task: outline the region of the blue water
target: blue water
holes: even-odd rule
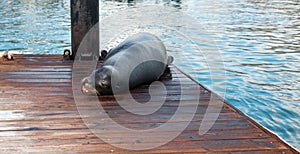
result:
[[[153,21],[152,25],[142,25],[134,30],[150,31],[160,36],[165,43],[171,55],[175,56],[175,63],[207,87],[218,93],[236,107],[242,111],[298,149],[300,149],[300,58],[300,2],[296,0],[289,0],[283,1],[275,0],[269,1],[265,0],[257,1],[221,0],[216,1],[200,0],[179,0],[175,1],[163,0],[137,0],[132,3],[109,1],[102,0],[100,6],[100,15],[101,21],[105,21],[119,12],[135,10],[147,6],[157,6],[165,8],[155,12],[147,11],[134,14],[125,14],[111,30],[111,31],[129,24],[130,20],[137,18],[142,14],[147,16],[136,23]],[[65,48],[70,48],[70,7],[69,0],[0,0],[0,52],[7,50],[14,52],[24,53],[61,54]],[[183,18],[171,18],[178,12],[182,14]],[[209,63],[214,66],[220,66],[217,71],[213,72],[213,67],[209,67]],[[169,16],[162,13],[172,7]],[[160,14],[164,15],[152,19],[152,14]],[[157,20],[166,27],[155,26]],[[121,34],[132,33],[136,31],[126,31]],[[105,46],[109,48],[114,44]],[[216,57],[214,50],[218,53]]]
[[[70,28],[70,18],[69,14],[70,6],[69,1],[65,0],[65,1],[50,0],[46,1],[40,0],[0,0],[0,52],[2,51],[9,50],[13,52],[28,53],[57,53],[61,54],[64,48],[70,48],[71,41],[70,36],[71,35]]]

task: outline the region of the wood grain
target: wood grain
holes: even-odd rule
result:
[[[197,108],[196,114],[186,129],[172,141],[160,147],[154,149],[143,151],[131,151],[118,148],[104,142],[89,130],[83,121],[78,111],[74,100],[72,88],[72,70],[73,66],[71,62],[62,62],[60,55],[16,55],[16,61],[1,61],[0,67],[0,153],[119,153],[236,153],[298,153],[297,151],[286,144],[273,134],[268,131],[248,117],[211,92],[200,85],[182,72],[170,79],[165,78],[161,80],[166,86],[168,93],[165,102],[160,109],[150,115],[138,116],[125,111],[115,100],[113,96],[105,96],[99,97],[99,102],[112,120],[128,128],[139,130],[155,128],[165,123],[171,118],[178,108],[180,96],[180,88],[188,96],[182,101],[184,111],[175,122],[179,125],[184,123],[189,112],[192,108]],[[207,121],[203,120],[211,96],[215,96],[217,102],[223,105],[219,116],[217,120],[209,131],[203,135],[198,135],[199,126],[201,122],[209,122],[213,117],[206,117]],[[144,85],[132,90],[132,96],[138,101],[142,103],[149,101],[148,89],[150,85]],[[117,145],[126,144],[127,140],[135,137],[127,134],[124,134],[111,130],[111,138],[118,138]],[[154,138],[149,142],[159,142],[168,132],[160,132],[162,137]],[[172,72],[180,72],[176,66],[170,66]],[[199,99],[193,99],[192,95],[199,95]],[[91,111],[96,110],[87,105],[83,107],[90,108]],[[101,119],[104,124],[110,119]],[[79,76],[73,80],[80,81],[81,77]],[[162,97],[159,93],[155,97]],[[197,91],[195,86],[200,87]],[[144,108],[135,108],[138,110]]]

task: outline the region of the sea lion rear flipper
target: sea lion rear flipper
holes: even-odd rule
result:
[[[172,76],[171,71],[168,65],[172,64],[174,60],[173,56],[168,56],[166,69],[165,70],[161,77],[159,78],[162,79],[172,79]]]
[[[168,56],[167,65],[170,65],[172,62],[173,64],[174,58],[173,56]]]

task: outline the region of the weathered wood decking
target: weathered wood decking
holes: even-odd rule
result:
[[[111,118],[127,127],[142,129],[154,127],[158,123],[163,123],[173,115],[178,106],[177,93],[178,87],[177,78],[184,78],[183,86],[185,90],[189,90],[191,94],[201,95],[200,100],[192,100],[186,101],[190,104],[193,102],[199,104],[195,117],[186,129],[176,138],[172,142],[155,149],[144,151],[130,151],[117,148],[105,143],[93,134],[86,126],[83,122],[78,112],[74,101],[72,89],[72,63],[63,63],[58,55],[16,55],[16,60],[12,61],[0,62],[0,153],[101,153],[207,153],[205,152],[215,153],[298,153],[274,135],[273,135],[229,105],[225,102],[218,119],[209,132],[201,136],[198,135],[199,126],[208,105],[209,96],[213,94],[206,90],[198,84],[182,73],[170,80],[163,80],[169,92],[164,109],[158,111],[151,115],[140,118],[128,113],[123,110],[114,102],[112,97],[108,96],[100,98],[101,103],[108,113],[110,113]],[[148,86],[144,86],[134,91],[138,99],[144,99],[148,97],[146,88]],[[188,87],[189,85],[200,86],[200,91],[196,91]],[[171,67],[171,71],[175,71],[177,67]],[[218,101],[223,102],[220,98]]]

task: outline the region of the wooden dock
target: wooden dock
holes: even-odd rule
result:
[[[198,133],[199,127],[208,106],[210,95],[215,95],[182,73],[172,79],[161,80],[169,91],[166,102],[160,110],[149,116],[137,117],[121,109],[114,101],[113,96],[107,96],[100,98],[101,105],[110,115],[112,119],[129,128],[146,129],[154,127],[158,124],[166,122],[174,113],[178,106],[177,93],[178,87],[177,78],[183,78],[183,90],[187,90],[193,95],[201,95],[200,100],[186,100],[187,104],[196,103],[198,107],[195,115],[193,119],[186,129],[177,137],[172,141],[164,145],[154,149],[142,151],[131,151],[118,148],[104,142],[92,133],[84,123],[79,114],[74,100],[72,88],[72,70],[73,66],[71,62],[62,62],[60,55],[15,55],[16,61],[0,61],[0,153],[102,153],[202,153],[282,153],[298,153],[297,151],[286,144],[277,137],[259,125],[239,111],[221,99],[215,100],[221,103],[224,103],[219,117],[214,125],[206,134],[199,136]],[[147,86],[143,86],[133,91],[133,95],[137,93],[136,98],[144,100],[148,97],[147,90]],[[189,88],[191,85],[200,87],[199,91]],[[177,67],[171,66],[171,71],[178,71]],[[160,132],[162,135],[167,132]],[[178,121],[179,126],[182,121]]]

